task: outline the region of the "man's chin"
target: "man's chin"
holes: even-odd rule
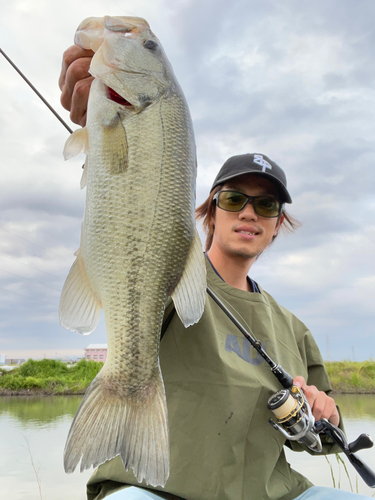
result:
[[[252,252],[247,249],[232,249],[231,252],[233,257],[245,260],[256,260],[262,252]]]

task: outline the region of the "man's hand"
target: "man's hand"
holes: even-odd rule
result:
[[[93,78],[88,71],[90,66],[91,60],[94,54],[93,51],[84,49],[77,45],[73,45],[64,52],[61,72],[59,80],[59,86],[62,92],[61,97],[61,105],[70,112],[70,117],[73,122],[83,127],[86,123],[86,117],[88,98],[89,92]]]
[[[294,378],[293,384],[301,388],[311,408],[314,417],[316,421],[325,418],[330,421],[333,425],[338,426],[340,419],[338,411],[334,400],[323,392],[318,390],[315,386],[307,386],[305,380],[301,375]]]

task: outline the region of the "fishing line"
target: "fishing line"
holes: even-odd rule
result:
[[[230,307],[234,313],[243,321],[245,325],[248,329],[251,335],[255,336],[255,335],[249,324],[246,320],[230,302],[222,297],[221,295],[216,292],[216,296],[219,297],[222,302],[225,303],[229,310]]]
[[[1,255],[9,259],[14,261],[18,264],[21,264],[31,268],[39,272],[41,272],[53,277],[57,279],[61,280],[61,277],[57,276],[47,272],[34,267],[24,263],[21,261],[11,257],[4,253],[0,252],[0,256]]]
[[[16,295],[17,295],[39,301],[47,303],[56,307],[56,304],[50,302],[43,299],[38,298],[29,296],[27,295],[22,294],[18,292],[15,292],[11,290],[6,289],[2,287],[0,287],[0,291],[1,290],[12,293]]]
[[[61,290],[62,289],[57,289],[48,285],[44,283],[43,284],[35,281],[29,278],[24,277],[18,274],[8,271],[4,269],[0,268],[0,272],[1,271],[5,272],[14,276],[16,276],[24,280],[30,281],[30,282],[43,287],[47,287],[59,292],[60,294]]]
[[[0,228],[0,230],[7,232],[12,235],[24,240],[25,241],[34,245],[45,250],[47,252],[51,254],[61,258],[66,259],[66,256],[63,256],[52,251],[43,246],[29,240],[13,232],[3,228]],[[60,244],[62,243],[60,242],[59,242]]]
[[[272,372],[278,380],[282,386],[286,389],[293,387],[293,378],[282,366],[278,364],[267,354],[260,341],[255,338],[252,333],[251,335],[232,313],[223,303],[215,293],[207,285],[207,292],[210,296],[229,318],[245,337],[249,341],[252,346],[267,363],[270,367]]]

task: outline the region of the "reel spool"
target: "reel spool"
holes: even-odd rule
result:
[[[289,389],[282,389],[269,398],[267,406],[275,415],[277,422],[272,419],[269,419],[270,424],[277,430],[282,433],[285,438],[292,441],[296,441],[307,446],[312,450],[318,452],[322,452],[322,446],[320,438],[314,429],[315,420],[311,412],[311,410],[303,393],[296,385]]]

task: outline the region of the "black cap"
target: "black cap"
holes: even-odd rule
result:
[[[281,201],[288,203],[293,203],[287,188],[286,176],[284,172],[278,165],[263,154],[253,153],[255,154],[246,154],[230,157],[224,164],[220,170],[212,186],[211,192],[217,185],[222,184],[235,177],[245,174],[254,173],[265,177],[276,185],[282,198]]]

